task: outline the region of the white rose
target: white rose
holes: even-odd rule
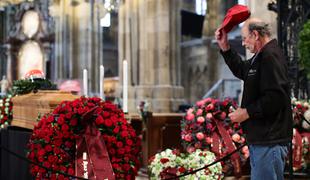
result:
[[[310,110],[307,110],[304,114],[304,116],[306,120],[310,121]]]
[[[310,124],[304,120],[303,122],[302,120],[302,127],[307,130],[310,130]]]

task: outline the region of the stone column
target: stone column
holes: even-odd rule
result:
[[[220,61],[219,56],[219,50],[216,44],[214,45],[211,40],[214,39],[214,34],[215,30],[219,27],[224,16],[221,12],[220,14],[222,8],[221,4],[225,4],[220,2],[222,1],[216,0],[207,0],[208,7],[207,10],[204,22],[203,32],[203,36],[207,39],[204,43],[206,44],[208,55],[207,64],[208,68],[207,75],[208,79],[207,80],[207,86],[209,90],[214,84],[215,84],[218,79],[219,81],[219,71],[218,73]]]
[[[52,7],[53,11],[52,15],[55,20],[56,33],[55,52],[55,69],[56,73],[54,79],[82,79],[82,70],[87,68],[89,76],[89,87],[90,95],[97,95],[99,92],[99,66],[102,62],[102,54],[101,50],[102,44],[102,38],[99,18],[103,17],[102,4],[94,0],[84,1],[60,0],[62,1],[54,1]]]
[[[11,46],[12,45],[8,44],[6,46],[7,50],[6,48],[7,62],[7,75],[6,75],[9,85],[10,86],[11,86],[13,82],[13,77],[14,79],[13,75],[12,66],[12,57]]]
[[[136,106],[142,100],[148,100],[151,104],[152,112],[171,112],[177,110],[178,105],[183,102],[183,89],[180,85],[179,43],[180,29],[179,1],[175,0],[171,1],[163,0],[127,0],[121,7],[119,14],[119,58],[120,66],[123,59],[128,60],[130,76],[129,80],[135,93],[129,93],[129,112],[136,111]],[[119,75],[122,78],[122,69]]]

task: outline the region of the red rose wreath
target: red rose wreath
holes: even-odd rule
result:
[[[82,97],[73,101],[66,101],[57,106],[55,110],[50,114],[44,115],[34,129],[28,145],[29,149],[28,158],[32,161],[42,165],[48,168],[72,175],[75,174],[75,164],[76,141],[85,129],[85,126],[82,126],[82,115],[97,106],[98,107],[93,113],[97,116],[94,120],[95,124],[104,140],[116,179],[134,179],[140,166],[141,150],[141,140],[137,137],[133,128],[129,125],[124,117],[124,113],[113,104],[108,102],[101,101],[101,98],[88,98]],[[68,179],[70,178],[58,173],[51,173],[36,165],[31,165],[31,174],[37,179]]]

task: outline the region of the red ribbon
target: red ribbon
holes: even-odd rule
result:
[[[100,180],[102,179],[115,180],[115,176],[113,170],[105,144],[100,132],[94,124],[94,121],[89,119],[94,118],[93,113],[98,107],[96,107],[86,112],[83,116],[83,122],[86,126],[86,130],[82,136],[76,140],[76,158],[75,162],[76,166],[76,176],[83,177],[89,179],[93,179]]]
[[[302,152],[303,145],[302,142],[302,138],[300,134],[296,129],[295,131],[294,138],[295,142],[293,150],[293,167],[297,169],[300,169],[301,168]]]
[[[221,158],[222,154],[221,156],[220,150],[220,146],[219,148],[220,143],[220,139],[218,134],[216,134],[218,133],[214,131],[212,135],[212,145],[211,149],[214,154],[215,152],[215,155],[220,157]]]
[[[214,119],[214,123],[215,122],[219,132],[223,139],[224,143],[227,148],[227,153],[230,153],[236,149],[235,145],[234,145],[232,140],[229,134],[225,129],[223,123],[216,119]],[[234,167],[234,175],[237,177],[241,177],[241,168],[240,157],[238,153],[235,153],[231,155],[231,161]]]

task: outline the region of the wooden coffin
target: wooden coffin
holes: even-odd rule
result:
[[[36,93],[28,93],[30,94],[16,96],[12,98],[13,106],[13,119],[11,125],[25,128],[29,129],[33,129],[34,126],[37,122],[38,115],[42,116],[46,113],[52,112],[55,107],[63,101],[68,100],[66,101],[71,101],[80,97],[69,92],[54,90],[41,90]]]

